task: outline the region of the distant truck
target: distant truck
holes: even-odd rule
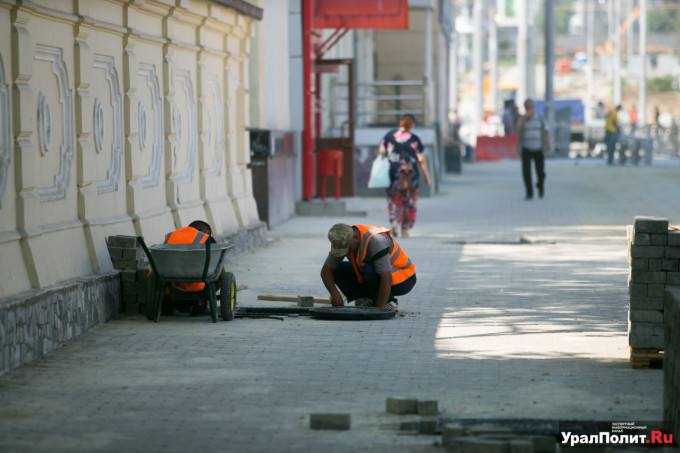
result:
[[[571,142],[583,142],[585,138],[584,135],[585,109],[581,99],[554,99],[553,102],[555,113],[556,128],[566,127],[568,121],[569,138]],[[545,100],[535,100],[535,112],[545,116]],[[566,110],[569,110],[568,116]]]

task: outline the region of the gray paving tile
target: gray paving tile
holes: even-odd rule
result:
[[[206,318],[162,318],[158,325],[130,315],[96,328],[46,357],[0,377],[0,451],[80,452],[159,451],[255,452],[438,451],[431,436],[398,436],[399,416],[385,413],[385,399],[391,395],[438,401],[441,413],[450,418],[542,418],[600,420],[660,420],[662,407],[662,370],[632,370],[628,361],[626,227],[636,215],[667,217],[672,225],[680,224],[680,165],[608,168],[600,161],[583,161],[576,165],[574,161],[548,161],[546,198],[525,202],[518,162],[466,165],[462,175],[446,176],[439,196],[420,200],[418,220],[410,238],[398,241],[417,265],[418,283],[412,293],[400,298],[401,315],[391,320],[371,322],[333,322],[300,317],[282,321],[245,319],[213,324]],[[296,218],[269,232],[270,241],[258,250],[235,257],[227,266],[248,289],[237,294],[241,305],[264,305],[256,295],[271,294],[327,296],[318,274],[328,250],[327,229],[338,221],[386,225],[385,199],[347,199],[350,208],[368,210],[368,218]],[[352,413],[352,429],[346,432],[310,431],[310,413]],[[524,234],[544,242],[519,245]]]

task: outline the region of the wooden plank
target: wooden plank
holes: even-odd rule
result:
[[[298,302],[298,297],[285,296],[277,295],[258,295],[258,300],[276,301],[289,302]],[[325,304],[331,304],[330,299],[326,299],[314,298],[314,303]],[[342,299],[345,300],[347,299]]]
[[[633,369],[648,369],[653,365],[657,367],[662,367],[664,354],[663,350],[642,348],[634,348],[630,347],[630,360]]]

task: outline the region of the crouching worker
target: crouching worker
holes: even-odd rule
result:
[[[216,241],[211,235],[211,226],[205,221],[198,220],[191,223],[189,226],[178,229],[165,235],[164,244],[195,244],[216,243]],[[180,311],[189,312],[191,316],[199,316],[205,313],[209,303],[208,301],[183,301],[179,300],[175,307]],[[197,283],[174,283],[174,285],[183,290],[190,291],[196,291],[204,289],[206,284],[199,282]],[[217,289],[221,288],[221,281],[225,273],[225,269],[223,267],[219,276],[215,283]],[[167,307],[165,310],[171,312],[173,307]]]
[[[385,307],[398,310],[397,296],[409,293],[416,283],[415,266],[398,244],[392,239],[389,229],[375,226],[357,225],[350,226],[340,223],[335,225],[329,230],[328,237],[331,243],[331,250],[321,270],[321,278],[330,295],[332,306],[344,306],[343,298],[340,292],[345,295],[348,301],[355,301],[355,306],[373,306],[379,308]]]

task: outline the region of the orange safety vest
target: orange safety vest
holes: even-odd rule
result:
[[[164,244],[203,244],[208,239],[209,235],[201,232],[192,227],[187,226],[166,234]],[[205,283],[175,283],[180,288],[186,290],[193,290],[191,291],[201,290],[205,287]]]
[[[350,259],[359,282],[363,284],[364,280],[362,275],[362,271],[365,264],[369,241],[378,234],[385,233],[391,238],[389,229],[381,227],[361,225],[352,225],[360,230],[360,244],[357,253],[351,252]],[[415,274],[415,266],[398,244],[393,241],[394,246],[392,252],[389,257],[391,266],[391,273],[392,285],[398,284]]]

